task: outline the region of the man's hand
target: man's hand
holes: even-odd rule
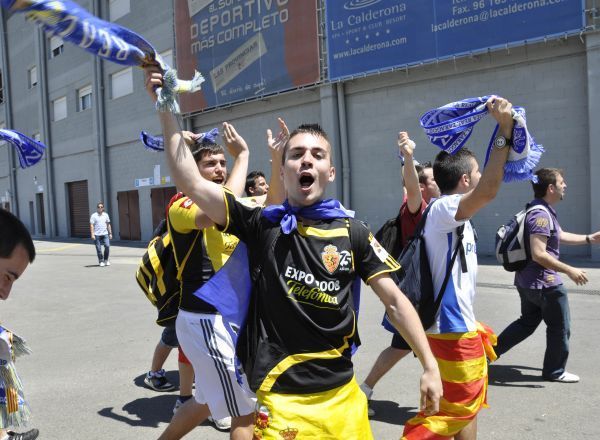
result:
[[[439,410],[440,399],[443,394],[443,389],[439,370],[436,365],[436,368],[425,370],[420,381],[421,398],[420,407],[420,411],[423,411],[426,416],[436,414]]]
[[[583,285],[587,283],[588,281],[587,274],[586,276],[586,271],[572,267],[566,272],[566,273],[572,281],[576,283],[578,285]]]
[[[274,138],[271,130],[267,128],[267,144],[269,148],[271,154],[272,160],[277,159],[281,159],[283,152],[284,147],[289,139],[289,130],[286,124],[282,118],[278,118],[280,129],[279,134]]]
[[[156,103],[157,99],[156,88],[162,87],[163,81],[163,74],[158,66],[149,66],[144,68],[145,76],[145,87],[147,92],[151,98],[153,103]]]
[[[592,243],[596,244],[600,244],[600,231],[598,231],[594,233],[589,235],[590,241]]]
[[[514,120],[512,114],[512,104],[507,100],[503,98],[495,96],[491,96],[486,103],[489,112],[499,124],[499,133],[508,139],[512,139],[512,132],[514,124]]]
[[[227,122],[223,122],[223,137],[225,146],[230,154],[236,159],[240,154],[249,152],[248,146],[243,138],[238,134],[233,125]]]
[[[93,234],[91,234],[91,239],[94,240],[95,240],[95,235]]]
[[[411,159],[413,156],[416,145],[409,137],[407,132],[399,132],[398,137],[398,142],[399,152],[405,159],[410,157]]]

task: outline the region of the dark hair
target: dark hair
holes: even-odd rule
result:
[[[195,161],[198,162],[202,160],[205,156],[209,155],[224,154],[224,148],[219,144],[207,141],[202,141],[191,146],[190,148]]]
[[[532,185],[534,193],[534,197],[540,199],[545,197],[549,184],[556,185],[557,176],[563,176],[563,170],[556,168],[541,168],[534,173],[537,177],[537,183],[532,182]]]
[[[415,170],[416,168],[419,183],[425,185],[427,184],[427,177],[424,172],[425,169],[432,168],[432,165],[430,161],[426,161],[428,162],[421,163],[417,165],[415,165]]]
[[[30,263],[34,261],[36,253],[35,248],[30,233],[22,222],[15,216],[11,213],[5,210],[0,208],[0,258],[10,258],[13,252],[20,243],[27,251]]]
[[[444,151],[442,151],[436,156],[433,167],[434,178],[442,194],[448,194],[456,188],[463,174],[470,175],[472,168],[472,163],[471,159],[476,159],[475,155],[467,148],[462,148],[452,155]]]
[[[282,162],[285,162],[286,155],[289,145],[290,140],[295,136],[301,134],[307,133],[312,135],[316,137],[320,137],[326,141],[329,145],[329,151],[331,161],[332,159],[332,153],[331,144],[328,137],[326,133],[318,123],[314,123],[312,124],[302,124],[295,129],[295,130],[291,132],[288,140],[284,147],[282,158]]]
[[[255,182],[258,177],[262,177],[266,179],[265,174],[261,171],[253,171],[248,174],[248,175],[246,179],[245,188],[245,192],[247,196],[251,196],[250,192],[249,194],[249,189],[254,187],[256,183],[257,182]]]
[[[101,201],[100,200],[97,204],[97,206],[98,208],[100,204],[101,205],[104,207],[105,206],[103,202]]]

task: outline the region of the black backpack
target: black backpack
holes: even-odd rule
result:
[[[550,229],[554,230],[555,228],[552,216],[546,207],[540,204],[535,205],[528,206],[513,216],[506,225],[500,226],[497,231],[495,241],[495,253],[498,261],[506,271],[512,272],[524,269],[531,259],[531,255],[529,239],[529,235],[524,224],[527,216],[531,211],[538,210],[546,211],[550,220]]]
[[[412,238],[403,249],[398,260],[401,266],[400,270],[391,274],[398,286],[403,293],[411,302],[417,311],[424,329],[428,329],[433,324],[457,256],[460,252],[462,272],[467,272],[466,259],[462,243],[464,224],[457,228],[457,244],[446,272],[444,280],[436,298],[434,294],[433,280],[426,249],[424,234],[424,227],[429,212],[434,202],[431,202],[425,210]],[[388,331],[397,332],[385,315],[383,325]]]
[[[397,216],[397,217],[387,220],[380,229],[376,232],[375,237],[378,242],[387,250],[390,255],[397,259],[402,251],[402,237],[400,215]]]

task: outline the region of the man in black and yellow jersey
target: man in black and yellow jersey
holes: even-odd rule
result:
[[[183,352],[193,366],[196,384],[195,399],[190,399],[179,407],[169,426],[160,438],[177,439],[182,437],[210,415],[219,429],[226,429],[231,425],[232,439],[249,439],[252,434],[252,424],[255,399],[242,389],[236,381],[233,344],[222,323],[221,317],[213,306],[196,297],[193,293],[221,267],[236,247],[239,239],[229,234],[218,231],[190,198],[181,195],[174,197],[168,211],[167,220],[181,281],[181,297],[176,326],[177,336]],[[237,194],[243,194],[249,154],[246,143],[231,124],[223,123],[223,137],[230,154],[235,158],[235,164],[228,180],[226,162],[223,148],[211,139],[193,138],[186,131],[186,138],[198,170],[203,177],[220,186],[226,184]]]
[[[326,186],[336,178],[331,158],[331,147],[324,132],[315,126],[302,127],[291,134],[282,154],[281,173],[287,197],[285,204],[270,208],[250,208],[237,201],[231,192],[202,177],[189,154],[178,148],[182,138],[173,114],[159,113],[166,139],[165,150],[173,178],[215,223],[247,244],[251,271],[254,275],[253,292],[246,325],[242,328],[237,348],[251,387],[259,399],[254,431],[255,438],[372,439],[367,413],[367,402],[354,377],[351,359],[352,345],[358,343],[356,324],[357,304],[352,287],[358,276],[369,284],[384,304],[392,322],[411,346],[424,367],[421,383],[421,409],[430,414],[438,411],[442,387],[437,363],[430,350],[417,313],[388,274],[399,266],[377,242],[369,231],[335,200],[323,200]],[[154,87],[162,85],[162,75],[149,68],[146,73],[147,90],[152,96]]]

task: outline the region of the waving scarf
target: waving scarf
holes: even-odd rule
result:
[[[124,65],[144,67],[151,65],[157,65],[164,71],[163,87],[157,91],[158,97],[157,108],[162,111],[179,112],[179,107],[175,99],[177,93],[199,91],[204,78],[197,71],[191,81],[184,81],[177,79],[176,71],[167,65],[151,45],[139,35],[128,29],[113,23],[107,22],[96,17],[74,2],[67,0],[0,0],[0,5],[18,12],[25,13],[27,18],[39,23],[45,32],[59,37],[95,55],[107,60]]]
[[[164,140],[162,136],[153,136],[142,130],[140,134],[140,139],[146,148],[156,151],[164,151]],[[207,142],[212,143],[216,143],[216,137],[219,136],[219,132],[218,128],[214,128],[208,132],[204,133],[195,134],[191,137],[198,143]]]
[[[474,126],[489,113],[485,103],[492,95],[480,97],[470,98],[450,103],[427,112],[420,117],[420,124],[432,143],[452,155],[466,144],[472,133]],[[513,117],[515,121],[512,139],[513,143],[504,170],[504,181],[530,180],[544,150],[542,146],[536,143],[534,138],[529,132],[526,124],[525,109],[521,107],[513,107]],[[499,127],[497,124],[487,147],[485,164],[486,165]]]
[[[1,326],[0,327],[0,429],[5,429],[9,427],[20,427],[25,426],[30,417],[30,409],[23,396],[23,385],[17,373],[14,362],[16,357],[26,354],[30,354],[31,351],[22,338]]]
[[[0,129],[0,139],[7,141],[14,147],[18,155],[21,168],[25,169],[38,163],[42,159],[44,151],[46,147],[44,144],[28,137],[21,133],[15,130],[5,129]]]

